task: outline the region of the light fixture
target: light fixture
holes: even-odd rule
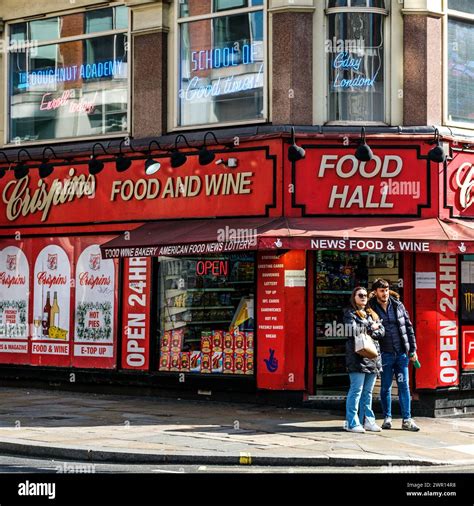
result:
[[[103,170],[104,166],[104,162],[100,160],[97,159],[95,153],[95,148],[96,146],[100,146],[106,155],[107,154],[108,154],[104,147],[101,143],[95,143],[92,149],[92,154],[88,163],[89,170],[89,174],[94,175],[98,174],[99,173]]]
[[[215,153],[212,151],[208,151],[206,143],[206,139],[208,135],[212,135],[214,138],[217,144],[219,143],[214,133],[210,131],[205,134],[204,139],[204,143],[202,147],[199,151],[199,164],[202,165],[207,165],[211,163],[215,158]]]
[[[118,172],[123,172],[129,169],[131,165],[132,161],[124,156],[122,152],[122,145],[129,139],[122,139],[119,144],[119,153],[116,157],[115,164],[117,173]],[[129,144],[129,145],[132,151],[134,151],[130,143]]]
[[[6,173],[7,168],[6,170],[4,167],[0,167],[0,179],[4,177]],[[0,152],[0,154],[4,157],[10,167],[11,162],[10,161],[4,152]]]
[[[29,171],[29,167],[28,167],[25,162],[20,161],[20,154],[23,150],[27,155],[31,161],[32,159],[29,153],[26,149],[23,148],[18,151],[17,158],[17,164],[14,168],[14,174],[16,179],[21,179],[28,175]]]
[[[365,162],[369,161],[373,159],[373,153],[370,147],[367,145],[365,135],[365,127],[362,127],[361,134],[361,138],[358,146],[355,153],[355,157],[360,161]]]
[[[295,162],[300,160],[304,158],[305,156],[305,150],[301,147],[296,144],[295,137],[295,132],[294,127],[291,127],[291,139],[292,143],[290,147],[288,149],[288,160],[292,162]]]
[[[171,161],[171,167],[173,168],[177,168],[181,166],[186,162],[187,158],[185,154],[178,151],[178,140],[182,137],[189,148],[191,148],[186,138],[183,134],[179,134],[176,138],[175,142],[175,146],[173,150],[172,151],[170,159]]]
[[[237,158],[233,158],[231,157],[226,161],[223,159],[219,159],[215,161],[215,165],[219,165],[221,164],[228,168],[236,168],[238,165],[238,160]]]
[[[146,175],[151,175],[155,174],[159,169],[160,171],[161,163],[151,157],[151,148],[152,144],[156,144],[157,145],[159,150],[163,151],[163,149],[157,141],[153,140],[149,143],[148,150],[149,155],[145,163],[145,171]]]
[[[435,129],[435,140],[431,143],[437,145],[431,149],[428,153],[428,159],[433,162],[438,163],[444,163],[447,158],[443,145],[440,141],[438,129]]]
[[[42,161],[39,167],[39,175],[41,179],[45,178],[51,175],[54,169],[54,165],[51,163],[49,158],[46,158],[45,154],[47,150],[51,151],[54,157],[57,158],[56,154],[52,148],[48,146],[48,147],[44,148],[42,156]]]

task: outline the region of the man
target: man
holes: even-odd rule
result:
[[[391,388],[394,373],[398,386],[399,400],[403,419],[402,424],[402,429],[415,432],[420,430],[411,417],[411,401],[409,387],[409,378],[408,369],[409,359],[413,362],[417,361],[416,342],[413,326],[406,309],[395,293],[390,294],[389,283],[385,280],[378,278],[372,285],[372,295],[369,305],[380,317],[385,328],[385,337],[381,341],[382,372],[381,377],[381,399],[384,416],[384,422],[381,429],[392,429],[391,402]]]

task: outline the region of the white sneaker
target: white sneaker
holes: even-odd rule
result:
[[[364,424],[364,429],[368,431],[375,432],[381,432],[382,430],[380,426],[378,426],[375,422],[371,422],[367,420],[366,420]]]
[[[360,425],[358,425],[352,428],[349,428],[346,426],[345,430],[351,432],[360,433],[364,433],[366,432],[364,428]]]

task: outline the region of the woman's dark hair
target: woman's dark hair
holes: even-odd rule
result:
[[[381,278],[378,278],[373,282],[372,287],[372,291],[374,291],[378,289],[379,288],[388,288],[390,287],[389,282]]]
[[[356,297],[355,297],[358,291],[363,290],[367,293],[367,289],[361,286],[356,286],[352,292],[350,300],[351,305],[354,309],[358,310],[359,308],[356,302]]]

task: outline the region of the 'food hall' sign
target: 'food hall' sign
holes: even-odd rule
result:
[[[351,215],[356,214],[384,215],[395,214],[407,216],[418,216],[421,208],[428,204],[428,165],[426,159],[419,159],[416,148],[404,150],[374,147],[374,158],[368,162],[361,162],[354,156],[353,152],[330,146],[315,149],[305,146],[306,158],[301,160],[293,170],[293,179],[295,186],[293,202],[296,207],[303,207],[303,215],[331,215],[335,213]]]

